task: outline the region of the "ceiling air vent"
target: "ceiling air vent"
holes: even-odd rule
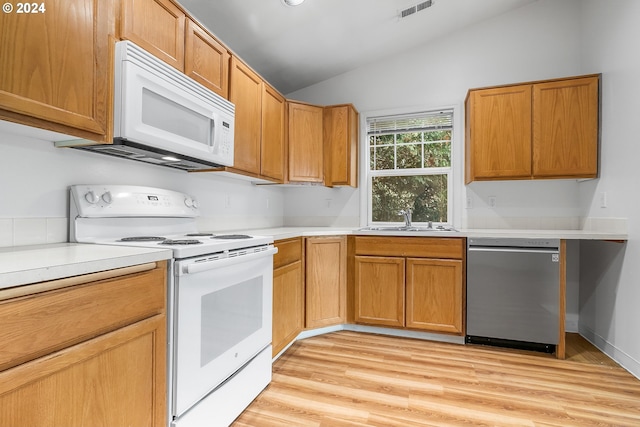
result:
[[[434,2],[433,0],[427,0],[403,10],[400,13],[400,18],[405,18],[416,13],[426,9],[432,6]]]

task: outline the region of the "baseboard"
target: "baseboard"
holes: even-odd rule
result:
[[[603,337],[599,335],[589,328],[583,325],[579,325],[579,333],[596,347],[615,361],[626,370],[640,380],[640,362],[632,357],[622,350],[610,343]]]
[[[458,344],[465,344],[465,337],[434,333],[388,328],[370,326],[354,324],[341,324],[331,326],[303,331],[290,343],[273,358],[274,362],[283,354],[287,351],[289,347],[297,341],[316,336],[344,330],[358,332],[376,334],[406,338],[420,339],[430,341],[444,342]]]

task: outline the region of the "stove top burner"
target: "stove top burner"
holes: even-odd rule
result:
[[[140,242],[159,241],[163,241],[167,239],[165,237],[153,236],[134,236],[132,237],[126,237],[119,240],[119,241],[126,242]]]
[[[212,237],[212,239],[249,239],[253,237],[249,235],[237,234],[230,234],[228,235],[217,235]]]
[[[210,237],[215,235],[212,233],[188,233],[184,235],[190,237]]]
[[[167,239],[163,241],[158,244],[167,245],[193,245],[200,244],[204,243],[200,241],[195,239]]]

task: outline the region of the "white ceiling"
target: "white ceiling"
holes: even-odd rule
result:
[[[468,26],[530,3],[537,0],[433,0],[433,6],[402,19],[398,18],[399,12],[424,0],[307,0],[298,7],[284,6],[280,0],[179,0],[184,7],[233,51],[282,93],[286,94],[362,66],[430,42]]]

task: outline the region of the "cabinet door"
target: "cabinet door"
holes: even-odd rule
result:
[[[403,327],[404,323],[405,275],[405,258],[385,257],[355,256],[355,321],[359,323]]]
[[[466,181],[515,178],[531,178],[531,85],[521,85],[500,88],[477,90],[470,92],[467,102],[467,162]]]
[[[100,0],[52,0],[46,2],[46,12],[32,14],[0,13],[0,102],[0,118],[28,125],[35,126],[101,142],[110,142],[110,127],[112,104],[112,64],[109,35],[115,34],[114,6],[111,2]]]
[[[325,186],[342,185],[357,187],[358,119],[358,113],[352,105],[339,105],[324,108],[323,118],[325,155]]]
[[[288,102],[288,148],[289,152],[288,167],[289,182],[323,182],[323,108],[294,102]]]
[[[283,183],[285,172],[285,157],[286,153],[285,148],[285,109],[286,101],[277,91],[265,83],[262,97],[262,121],[261,144],[261,175],[269,177]]]
[[[187,19],[187,24],[185,40],[185,74],[202,84],[221,96],[228,99],[229,94],[228,87],[229,63],[230,55],[226,48],[207,32],[191,20]]]
[[[166,319],[164,315],[158,315],[47,356],[18,366],[0,373],[0,426],[153,426],[166,427]]]
[[[263,84],[261,78],[248,67],[232,55],[231,64],[230,101],[235,104],[235,129],[234,152],[234,168],[255,174],[260,174],[261,119],[262,115],[262,98]]]
[[[185,21],[185,13],[169,0],[123,0],[122,9],[122,23],[121,38],[130,40],[160,59],[179,70],[184,71]]]
[[[454,260],[407,258],[407,267],[406,296],[407,305],[406,312],[406,327],[439,332],[445,332],[459,335],[463,334],[463,292],[462,261]]]
[[[273,356],[277,355],[284,348],[294,339],[304,327],[304,295],[302,269],[302,261],[298,261],[286,266],[278,268],[274,270],[273,286],[273,315],[272,338],[272,346]]]
[[[599,98],[598,93],[599,77],[589,77],[588,78],[572,79],[537,84],[533,85],[533,173],[535,177],[597,177],[598,134],[598,120]]]
[[[346,237],[319,237],[306,239],[306,328],[314,328],[344,323],[346,319]]]

